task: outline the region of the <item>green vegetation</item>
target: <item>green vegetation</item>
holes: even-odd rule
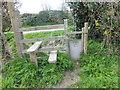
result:
[[[38,67],[36,67],[34,63],[29,60],[29,56],[27,55],[26,55],[22,58],[16,58],[11,61],[8,61],[3,68],[4,74],[3,72],[2,84],[2,88],[28,88],[35,87],[40,88],[49,87],[49,88],[61,81],[63,76],[64,76],[64,72],[67,70],[73,70],[74,68],[74,64],[72,60],[71,61],[68,54],[62,52],[58,52],[58,56],[57,63],[55,64],[49,64],[48,61],[48,55],[45,53],[37,53],[38,58],[39,57],[42,56],[46,57],[43,59],[38,59]],[[14,58],[15,57],[17,57],[16,49],[14,40],[13,33],[6,33],[7,40],[9,41],[12,48]],[[26,33],[25,38],[35,38],[46,37],[50,36],[50,32],[39,32],[41,33],[35,33],[27,34]],[[52,33],[51,31],[51,36],[56,36],[63,35],[64,33],[64,31],[53,31]]]
[[[41,26],[52,25],[57,25],[54,23],[46,23],[46,24],[34,25],[35,26]],[[33,27],[32,25],[25,25],[25,24],[22,26],[26,28]]]
[[[32,38],[38,38],[47,37],[60,36],[64,35],[64,30],[60,30],[58,31],[46,32],[33,33],[23,35],[26,36],[24,37],[29,39]]]
[[[26,14],[24,14],[20,17],[22,18],[27,18],[24,20],[25,19],[22,20],[23,24],[22,22],[23,27],[30,26],[34,26],[49,25],[58,24],[63,23],[64,19],[68,19],[68,13],[64,11],[60,10],[62,11],[56,11],[58,10],[53,11],[52,10],[48,11],[44,11],[38,12],[40,13],[32,16],[33,15],[28,15],[30,16],[26,17]]]
[[[33,87],[42,88],[46,87],[49,88],[61,81],[65,71],[68,70],[73,70],[73,60],[72,62],[66,53],[58,52],[58,56],[57,63],[55,64],[49,64],[48,62],[48,58],[47,54],[45,59],[38,60],[38,67],[29,60],[28,61],[28,57],[21,58],[17,58],[13,60],[6,63],[3,70],[4,70],[3,77],[3,82],[2,80],[3,88],[27,88],[25,87],[29,88]],[[45,57],[45,54],[44,55]]]
[[[58,60],[56,64],[49,64],[47,60],[48,60],[48,56],[44,53],[38,53],[38,57],[39,56],[41,55],[46,57],[45,59],[39,60],[38,59],[38,64],[39,64],[38,68],[28,59],[28,55],[24,55],[26,56],[22,58],[17,58],[5,64],[3,76],[3,88],[8,88],[13,87],[17,88],[32,87],[51,87],[61,81],[65,71],[68,70],[73,70],[73,63],[70,59],[66,53],[58,52]],[[120,57],[115,53],[112,54],[114,55],[109,55],[108,49],[107,49],[105,44],[100,42],[96,40],[90,40],[89,43],[88,51],[88,55],[82,56],[79,63],[80,63],[81,73],[79,74],[80,76],[80,81],[68,87],[90,88],[118,88],[118,61]],[[26,39],[27,38],[35,38],[46,37],[50,36],[50,32],[41,32],[39,33],[32,33],[24,35]],[[15,47],[14,38],[12,33],[7,33],[6,36],[10,43],[13,48],[13,55],[17,57],[16,49]],[[64,31],[53,31],[52,33],[51,31],[51,36],[55,36],[64,35]]]
[[[82,58],[81,58],[79,63],[80,63],[81,72],[80,75],[80,79],[81,77],[80,81],[68,87],[88,88],[118,88],[118,61],[120,58],[119,56],[115,55],[109,55],[108,52],[107,48],[103,45],[105,44],[96,41],[90,40],[89,43],[89,48],[88,55],[82,56]]]

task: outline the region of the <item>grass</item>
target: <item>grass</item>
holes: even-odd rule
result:
[[[3,77],[2,84],[2,88],[30,88],[34,87],[39,88],[50,88],[54,85],[60,82],[61,82],[63,75],[64,77],[64,72],[67,70],[73,70],[73,61],[71,60],[70,59],[66,53],[58,52],[58,56],[57,63],[55,64],[49,64],[48,61],[48,56],[46,55],[47,58],[43,59],[39,59],[38,62],[38,67],[36,67],[36,65],[28,59],[28,56],[26,56],[23,58],[16,58],[11,61],[7,62],[4,67],[4,69],[3,67],[4,72],[2,76]],[[45,54],[44,55],[45,57]]]
[[[42,24],[33,26],[29,25],[22,24],[22,27],[28,28],[29,27],[41,26],[50,25],[58,25],[55,23],[45,23],[47,24]]]
[[[88,55],[82,56],[82,59],[81,57],[79,64],[80,62],[81,73],[79,75],[81,79],[76,83],[68,87],[83,88],[118,88],[118,61],[120,58],[119,56],[115,55],[108,55],[108,51],[104,45],[103,43],[100,43],[96,41],[90,40],[89,44]]]
[[[36,38],[49,37],[57,36],[61,36],[65,35],[63,30],[59,30],[57,31],[47,32],[43,32],[33,33],[25,34],[24,37],[29,39],[32,38]]]
[[[73,66],[73,62],[69,59],[68,55],[60,52],[58,52],[58,59],[57,64],[53,65],[49,64],[48,65],[47,58],[40,60],[38,60],[39,64],[39,68],[35,69],[37,68],[28,60],[28,56],[21,59],[22,58],[17,58],[7,63],[4,68],[5,72],[3,75],[3,86],[4,88],[13,87],[17,87],[21,88],[28,87],[51,87],[62,80],[61,78],[63,77],[65,69],[66,70],[72,70]],[[91,40],[89,42],[88,51],[88,55],[82,56],[79,63],[80,63],[81,73],[79,74],[80,78],[80,81],[68,87],[83,88],[118,88],[118,61],[120,58],[118,55],[111,55],[107,54],[109,53],[107,49],[104,44],[97,41]],[[50,36],[50,32],[42,32],[38,33],[32,33],[24,35],[25,38],[35,38],[48,37]],[[13,34],[9,33],[6,34],[8,40],[10,41],[10,44],[13,48],[13,55],[17,57],[17,56],[14,39]],[[64,31],[53,31],[51,34],[51,36],[57,36],[64,35]],[[41,54],[44,55],[46,54]]]
[[[48,55],[45,53],[37,53],[37,57],[42,56],[46,57],[46,58],[38,60],[38,67],[36,67],[34,63],[29,60],[29,55],[26,55],[22,58],[18,58],[14,39],[13,34],[14,33],[6,33],[7,40],[8,40],[12,48],[12,54],[15,58],[12,60],[7,62],[3,68],[4,73],[2,75],[2,88],[30,88],[34,87],[39,88],[50,88],[57,84],[57,83],[61,82],[63,75],[64,77],[64,72],[68,70],[73,70],[74,68],[74,64],[72,60],[70,59],[68,54],[62,52],[58,52],[57,64],[49,64],[48,61]],[[32,33],[24,35],[25,38],[34,38],[49,37],[50,32],[41,32],[39,33]],[[53,31],[52,33],[51,31],[51,36],[55,36],[64,35],[64,31]]]

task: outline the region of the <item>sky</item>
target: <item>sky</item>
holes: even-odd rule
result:
[[[58,10],[62,7],[61,6],[63,0],[19,0],[22,4],[20,8],[19,9],[21,14],[26,13],[38,13],[43,10],[43,8],[45,5],[50,6],[52,10]]]

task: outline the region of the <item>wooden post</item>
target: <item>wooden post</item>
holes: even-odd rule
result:
[[[0,1],[0,32],[2,31],[2,2]],[[2,55],[4,54],[1,52],[4,51],[2,49],[3,48],[3,43],[2,43],[2,35],[0,35],[0,60],[2,60]],[[0,34],[2,34],[0,33]]]
[[[2,47],[3,49],[2,37],[1,32],[0,34],[0,66],[2,69],[3,65],[2,63],[2,59],[3,55],[2,57],[3,53]],[[2,1],[0,1],[0,32],[2,31]],[[0,80],[1,78],[0,82],[0,84],[1,82],[0,87],[2,87],[2,73],[1,73],[0,74]],[[1,71],[0,69],[0,73]]]
[[[85,26],[84,29],[84,53],[86,56],[87,52],[88,40],[88,22],[87,22],[83,25]]]
[[[4,57],[9,58],[11,57],[11,51],[10,46],[5,36],[3,31],[2,20],[2,0],[0,3],[0,29],[1,39],[1,43],[0,47],[1,45],[0,49],[1,48],[0,52],[1,50],[1,55],[4,55],[3,54],[3,50],[2,52],[3,46],[4,45],[5,52],[9,53]],[[3,57],[4,56],[2,56],[2,57]]]
[[[68,20],[66,18],[64,21],[64,28],[66,37],[68,38],[68,33],[67,35],[68,31]],[[68,39],[66,40],[67,50],[67,51],[70,56],[70,51],[69,40]]]
[[[84,51],[84,26],[82,29],[82,41],[83,53]]]
[[[22,35],[23,37],[22,33],[19,32],[21,26],[20,25],[19,16],[19,12],[17,11],[15,11],[14,4],[13,2],[9,2],[9,0],[8,1],[8,8],[10,16],[13,29],[14,33],[14,36],[15,40],[18,53],[18,56],[21,57],[23,56],[22,52],[24,48],[23,49],[23,44],[19,42],[23,39]]]
[[[36,64],[38,66],[36,54],[36,52],[31,52],[30,54],[29,52],[30,58],[30,60]]]
[[[18,52],[20,53],[18,53],[20,58],[21,57],[23,56],[22,50],[23,52],[24,48],[23,43],[20,43],[20,41],[24,39],[23,36],[23,32],[19,32],[19,31],[21,27],[20,18],[19,11],[15,11],[16,17],[15,18],[17,19],[17,23],[15,22],[13,22],[17,24],[16,25],[17,29],[16,27],[14,34],[15,32],[18,36],[18,41],[19,39],[18,44]],[[18,25],[18,26],[17,27],[17,25]]]

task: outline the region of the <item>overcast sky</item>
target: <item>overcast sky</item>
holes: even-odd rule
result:
[[[43,10],[43,6],[46,5],[50,6],[51,8],[51,9],[55,10],[59,10],[61,7],[62,1],[64,0],[19,0],[22,4],[23,5],[19,8],[20,12],[20,13],[24,14],[22,13],[39,13],[39,11]]]

